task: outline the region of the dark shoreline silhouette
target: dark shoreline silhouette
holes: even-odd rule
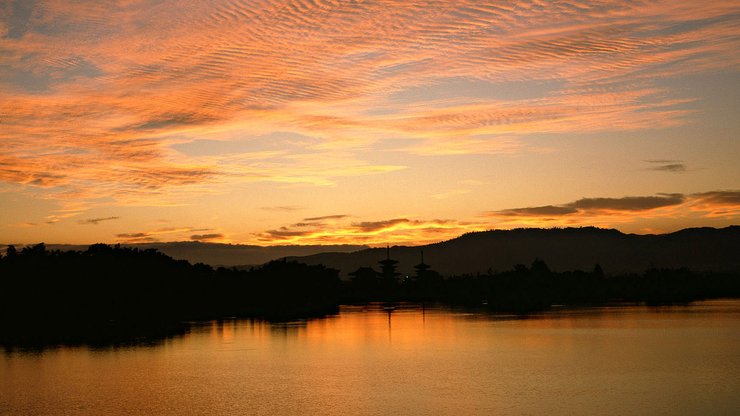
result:
[[[101,244],[92,245],[85,251],[47,251],[43,243],[17,252],[11,247],[0,261],[0,345],[91,344],[120,343],[132,339],[162,336],[183,331],[185,321],[216,319],[223,317],[253,317],[275,320],[317,316],[336,311],[339,300],[339,280],[336,271],[320,266],[308,266],[294,262],[276,261],[248,271],[212,267],[175,260],[155,250],[141,250]]]
[[[501,312],[525,313],[547,309],[554,305],[589,305],[613,302],[636,302],[654,305],[691,302],[695,300],[724,297],[740,297],[740,274],[729,272],[692,272],[687,269],[651,268],[642,273],[607,276],[597,264],[589,271],[553,272],[543,260],[536,259],[529,265],[518,264],[508,271],[444,276],[434,270],[434,265],[425,263],[423,255],[410,276],[400,274],[389,250],[375,262],[381,267],[377,273],[370,264],[353,271],[351,281],[341,281],[337,270],[320,265],[307,265],[294,261],[278,260],[247,270],[220,268],[173,259],[157,251],[96,244],[83,251],[47,250],[43,243],[17,251],[12,246],[0,260],[0,344],[7,348],[83,344],[99,346],[146,342],[186,333],[189,322],[227,318],[254,318],[279,321],[326,316],[338,312],[339,305],[373,302],[405,302],[436,303]]]

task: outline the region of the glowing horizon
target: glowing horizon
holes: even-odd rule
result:
[[[597,226],[637,233],[661,233],[694,226],[720,227],[740,223],[740,120],[737,116],[740,93],[740,5],[735,1],[558,2],[522,1],[229,1],[189,2],[140,0],[70,3],[60,0],[15,0],[0,6],[0,205],[3,209],[1,244],[183,241],[204,241],[255,244],[422,244],[445,240],[470,231],[518,227]]]

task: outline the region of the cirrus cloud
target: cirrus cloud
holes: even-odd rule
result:
[[[357,177],[424,175],[443,165],[459,171],[471,160],[545,152],[541,138],[659,130],[694,124],[707,109],[697,91],[684,87],[688,76],[735,72],[740,66],[737,1],[558,1],[520,0],[515,2],[404,0],[350,2],[274,0],[216,0],[183,4],[175,0],[80,2],[36,0],[7,2],[0,10],[0,180],[13,196],[23,195],[45,207],[49,225],[92,208],[165,207],[196,205],[206,197],[258,190],[262,181],[278,186],[263,203],[284,216],[296,209],[319,209],[285,190],[302,187],[338,188],[360,182]],[[598,198],[497,211],[489,218],[569,219],[655,215],[686,207],[701,215],[732,218],[737,209],[721,195],[656,197]],[[379,242],[371,233],[408,235],[409,240],[433,241],[432,235],[483,226],[475,222],[443,222],[390,212],[378,204],[378,221],[310,217],[265,234],[264,238],[331,240],[331,235],[307,234],[322,227],[336,231],[336,238],[355,237]],[[650,166],[653,170],[670,173],[689,172],[686,162],[665,160]],[[447,203],[467,191],[446,185],[433,198]],[[150,231],[122,233],[119,238],[166,238]],[[184,230],[177,239],[216,233]],[[15,222],[43,224],[16,212]],[[364,181],[368,189],[379,189],[378,182]],[[433,165],[443,158],[456,164]],[[489,192],[480,201],[496,201]]]
[[[691,98],[679,98],[653,80],[738,67],[737,17],[740,7],[734,1],[680,2],[565,1],[546,5],[527,0],[504,4],[477,1],[303,2],[272,0],[257,2],[222,0],[180,7],[175,0],[113,1],[102,4],[74,4],[58,0],[13,3],[0,11],[4,37],[0,41],[4,64],[0,67],[2,159],[0,163],[0,181],[48,189],[47,198],[61,199],[58,188],[81,195],[92,205],[97,194],[120,203],[150,201],[155,205],[179,192],[194,195],[239,181],[269,181],[331,185],[337,177],[385,173],[402,167],[374,165],[362,159],[361,152],[387,136],[420,141],[422,145],[401,149],[413,155],[449,155],[514,153],[532,150],[519,139],[531,133],[650,129],[683,125],[693,111]],[[314,153],[307,158],[291,152],[277,162],[274,153],[255,153],[238,159],[227,153],[204,157],[181,155],[173,147],[216,135],[227,141],[243,134],[246,128],[254,135],[281,131],[312,136]],[[528,93],[508,98],[495,94],[513,82]],[[317,169],[314,161],[323,157],[336,159],[335,169]],[[675,162],[653,168],[670,172],[683,172],[681,165]],[[330,150],[344,147],[350,150],[340,156]]]

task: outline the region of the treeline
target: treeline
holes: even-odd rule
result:
[[[694,273],[684,269],[651,269],[642,274],[606,277],[599,266],[590,271],[552,272],[543,260],[535,260],[530,266],[518,265],[509,271],[444,277],[422,262],[414,276],[402,276],[395,272],[392,260],[385,260],[385,271],[377,272],[368,267],[359,268],[348,283],[340,281],[337,271],[318,265],[311,266],[291,261],[274,261],[250,270],[218,268],[175,260],[157,251],[96,244],[83,251],[47,250],[43,243],[17,252],[12,246],[0,260],[0,345],[32,345],[88,343],[108,344],[160,337],[186,331],[188,321],[237,317],[253,317],[273,320],[314,317],[336,312],[341,303],[384,302],[437,302],[486,308],[493,311],[525,312],[545,309],[556,304],[589,304],[618,301],[658,304],[685,302],[707,298],[740,296],[740,276],[732,274]]]
[[[339,303],[340,282],[337,271],[320,266],[309,266],[293,262],[274,261],[248,271],[220,268],[214,269],[207,265],[175,260],[153,249],[144,250],[99,244],[91,246],[85,251],[48,251],[42,243],[16,252],[12,247],[0,261],[0,344],[96,343],[107,344],[174,334],[187,328],[186,321],[232,317],[256,317],[268,319],[284,319],[322,315],[336,311]]]
[[[481,274],[444,277],[432,270],[426,270],[413,276],[405,276],[391,283],[380,274],[373,280],[370,269],[356,271],[345,295],[354,302],[375,301],[396,301],[439,302],[457,305],[483,307],[489,310],[521,313],[546,309],[553,305],[581,305],[614,302],[631,302],[655,305],[682,303],[705,299],[724,297],[740,297],[740,275],[731,273],[697,273],[684,269],[664,269],[652,268],[641,274],[630,274],[615,276],[606,276],[598,264],[590,271],[552,272],[544,261],[537,259],[529,266],[518,264],[511,270]]]

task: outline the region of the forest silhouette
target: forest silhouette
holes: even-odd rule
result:
[[[508,271],[442,276],[421,255],[414,274],[407,276],[397,272],[398,263],[387,248],[384,258],[377,259],[377,270],[370,264],[351,272],[349,281],[340,280],[338,271],[321,265],[307,265],[295,261],[277,260],[246,270],[210,266],[174,259],[156,250],[94,244],[84,251],[48,250],[43,243],[17,250],[11,245],[0,261],[0,344],[7,346],[39,346],[57,344],[80,344],[107,345],[159,338],[184,332],[191,321],[231,318],[256,318],[270,320],[285,320],[316,317],[336,313],[341,304],[375,302],[403,302],[442,303],[500,312],[525,313],[547,309],[553,305],[577,305],[616,302],[638,302],[654,305],[688,302],[701,299],[740,296],[740,275],[730,272],[693,272],[686,269],[651,268],[642,273],[606,276],[598,264],[588,271],[553,272],[542,259],[535,259],[530,265],[518,264]]]

